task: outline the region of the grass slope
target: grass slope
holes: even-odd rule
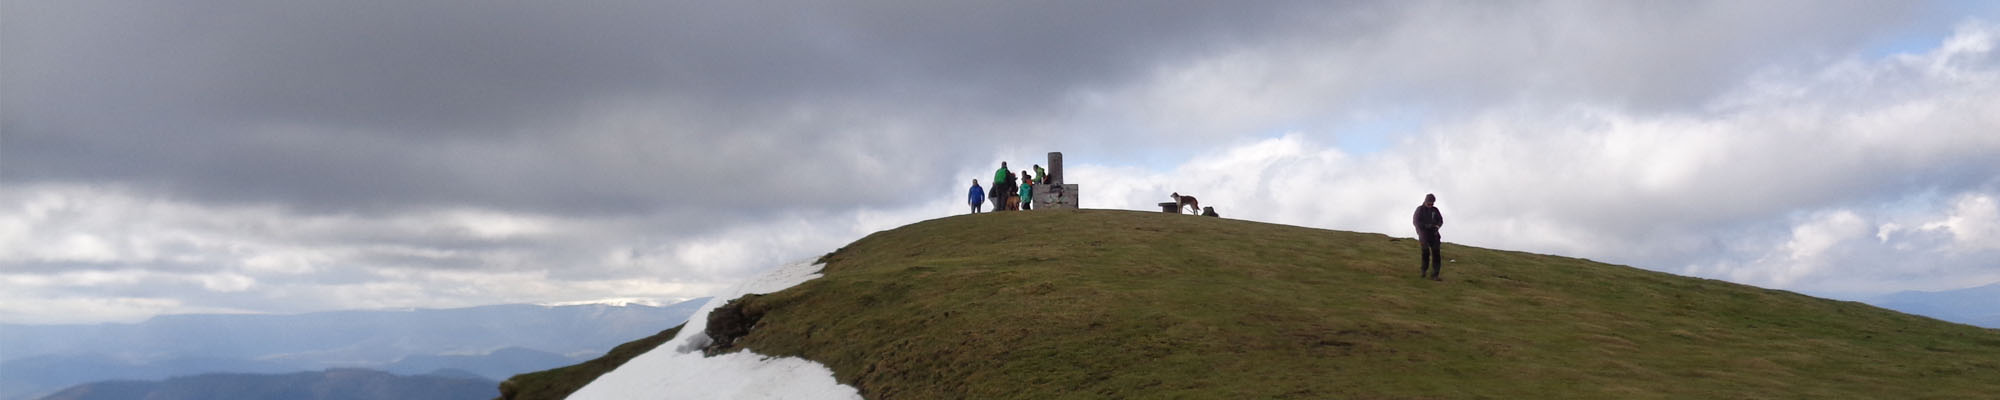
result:
[[[1214,218],[1123,211],[1089,210],[992,213],[936,219],[870,235],[826,256],[825,276],[779,293],[742,300],[768,313],[740,343],[758,353],[802,357],[827,364],[841,382],[857,386],[869,398],[1858,398],[1977,398],[2000,393],[2000,331],[1947,323],[1859,304],[1555,256],[1446,245],[1445,283],[1418,280],[1416,242],[1384,236]]]
[[[670,340],[680,331],[681,327],[677,326],[660,332],[654,335],[622,344],[598,358],[574,365],[542,371],[516,375],[500,383],[501,400],[563,399],[596,378]]]

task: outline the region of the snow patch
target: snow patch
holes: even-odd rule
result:
[[[816,362],[794,357],[772,357],[742,351],[705,358],[699,350],[711,341],[704,333],[709,312],[729,301],[747,294],[763,294],[782,290],[819,277],[822,264],[801,261],[780,266],[774,270],[739,284],[713,297],[700,308],[673,339],[603,375],[571,395],[568,399],[651,399],[674,398],[713,399],[860,399],[857,388],[837,383],[830,369]]]

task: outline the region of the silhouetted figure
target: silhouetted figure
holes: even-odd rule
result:
[[[1009,194],[1013,189],[1006,184],[1012,181],[1012,174],[1008,167],[1006,162],[1002,161],[1000,168],[995,172],[993,192],[989,199],[994,203],[994,211],[1007,210]]]
[[[1003,169],[1001,173],[1005,182],[1000,194],[1005,197],[1006,210],[1020,210],[1020,199],[1017,195],[1021,183],[1017,179],[1011,172]]]
[[[974,179],[968,195],[971,213],[979,213],[981,207],[986,195],[986,191],[979,185],[976,179]]]
[[[1004,209],[1004,198],[1000,194],[1000,184],[997,182],[989,188],[987,196],[988,203],[992,205],[990,211],[1000,211]]]
[[[1440,253],[1441,239],[1439,230],[1444,222],[1441,212],[1434,206],[1435,196],[1427,193],[1423,204],[1417,208],[1413,216],[1413,224],[1418,232],[1423,265],[1419,275],[1435,281],[1441,281],[1440,274],[1443,261]]]

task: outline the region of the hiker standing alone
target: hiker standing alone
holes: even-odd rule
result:
[[[971,209],[971,213],[979,213],[986,193],[982,187],[978,183],[976,179],[974,179],[968,195],[969,202]]]
[[[1422,256],[1423,268],[1420,272],[1420,276],[1426,277],[1434,281],[1441,281],[1440,274],[1443,261],[1440,252],[1441,239],[1439,230],[1444,222],[1441,213],[1434,205],[1436,199],[1433,194],[1427,194],[1422,205],[1417,208],[1413,216],[1413,224],[1418,232]]]

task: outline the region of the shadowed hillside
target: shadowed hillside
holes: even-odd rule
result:
[[[1554,256],[1446,245],[1445,282],[1418,280],[1416,242],[1379,235],[1170,214],[1090,210],[992,213],[936,219],[870,235],[824,257],[826,276],[777,293],[739,299],[734,306],[761,320],[736,344],[762,354],[796,356],[823,363],[869,398],[1528,398],[1559,397],[1608,398],[1974,398],[2000,393],[2000,331],[1936,321],[1860,304]]]

